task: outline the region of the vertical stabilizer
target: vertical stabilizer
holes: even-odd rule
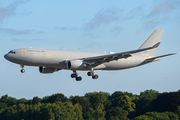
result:
[[[141,49],[151,47],[158,43],[160,43],[164,30],[155,30],[150,36],[141,46],[139,49]],[[156,55],[158,48],[159,47],[149,50],[145,51],[145,53],[152,57],[155,56],[156,56]]]

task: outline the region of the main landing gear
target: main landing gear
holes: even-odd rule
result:
[[[92,76],[92,79],[98,79],[98,75],[96,73],[94,76],[94,71],[92,67],[91,70],[91,71],[87,73],[88,76]]]
[[[25,72],[24,65],[21,64],[20,66],[22,69],[21,68],[21,73],[24,73]]]
[[[71,73],[71,78],[75,78],[77,82],[78,81],[81,81],[82,79],[82,77],[77,75],[79,74],[75,71],[77,70],[75,70],[74,70],[72,75]],[[93,67],[90,72],[87,72],[88,77],[89,76],[92,76],[92,79],[98,79],[98,75],[96,74],[94,74],[94,72]]]
[[[73,74],[71,74],[71,78],[75,78],[77,82],[78,81],[81,81],[82,79],[82,77],[80,75],[78,78],[78,75],[76,71],[73,71]]]

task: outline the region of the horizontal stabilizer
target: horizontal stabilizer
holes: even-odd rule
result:
[[[164,55],[151,58],[146,59],[146,61],[152,61],[156,59],[168,56],[176,54],[177,53],[170,53],[172,54],[168,54]]]

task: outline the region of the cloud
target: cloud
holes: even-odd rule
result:
[[[164,2],[166,3],[163,3],[154,7],[152,11],[147,15],[148,18],[156,16],[162,13],[165,13],[170,11],[174,9],[173,4],[168,2]]]
[[[68,30],[72,31],[73,30],[78,30],[78,28],[74,27],[68,27],[65,26],[61,27],[57,27],[54,29],[62,30],[63,31]]]
[[[123,29],[125,28],[121,27],[118,26],[114,28],[110,31],[113,32],[115,33],[115,36],[119,34],[122,30],[125,30]]]
[[[106,9],[101,9],[95,16],[94,18],[84,25],[85,26],[85,30],[92,30],[102,25],[109,24],[115,21],[119,20],[119,13],[123,12],[121,11],[123,10],[113,7],[108,9],[104,10]]]
[[[12,38],[12,41],[20,42],[25,41],[25,40],[14,38]]]
[[[42,41],[44,39],[39,38],[36,38],[32,39],[32,41]]]
[[[78,48],[79,51],[83,51],[81,50],[86,51],[97,49],[104,50],[101,46],[101,44],[95,42],[91,42],[85,46],[81,48]]]
[[[56,27],[56,29],[61,30],[67,30],[69,28],[65,27]]]
[[[137,17],[142,16],[143,16],[143,8],[141,6],[137,6],[139,7],[134,8],[127,13],[122,19],[125,20],[133,19],[134,17],[139,16]]]
[[[15,38],[13,38],[10,40],[17,42],[25,42],[29,40]],[[33,38],[35,39],[30,39],[30,41],[42,41],[44,39],[37,38]]]
[[[41,34],[45,32],[43,31],[37,31],[37,33],[34,29],[33,31],[35,31],[35,34]]]
[[[14,35],[27,34],[40,34],[45,32],[41,31],[38,31],[38,32],[34,30],[27,30],[29,29],[25,30],[19,30],[8,28],[0,28],[0,32]]]
[[[168,17],[164,17],[161,19],[157,19],[155,20],[153,19],[146,22],[144,28],[148,29],[152,29],[156,28],[160,25],[162,25],[166,23],[171,21],[172,20]]]
[[[145,20],[143,28],[148,29],[154,29],[158,27],[160,26],[158,25],[162,25],[167,23],[170,22],[174,21],[174,20],[171,16],[171,14],[169,13],[173,11],[174,13],[177,8],[178,10],[179,4],[180,2],[174,1],[162,1],[161,4],[159,4],[153,7],[151,11],[144,17],[144,21]]]
[[[14,15],[15,13],[16,8],[21,4],[23,4],[28,1],[16,1],[14,2],[13,3],[6,7],[1,7],[0,10],[0,22],[4,20],[4,18]]]
[[[145,26],[146,29],[150,29],[154,28],[160,24],[160,21],[156,21],[150,20],[152,21],[148,21]]]

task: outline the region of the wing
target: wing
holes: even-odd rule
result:
[[[127,58],[133,56],[130,54],[132,54],[148,50],[156,48],[159,46],[160,42],[158,42],[158,43],[151,47],[141,49],[130,51],[118,53],[105,55],[92,57],[85,58],[84,61],[85,63],[94,67],[103,63],[112,61],[124,58]]]

